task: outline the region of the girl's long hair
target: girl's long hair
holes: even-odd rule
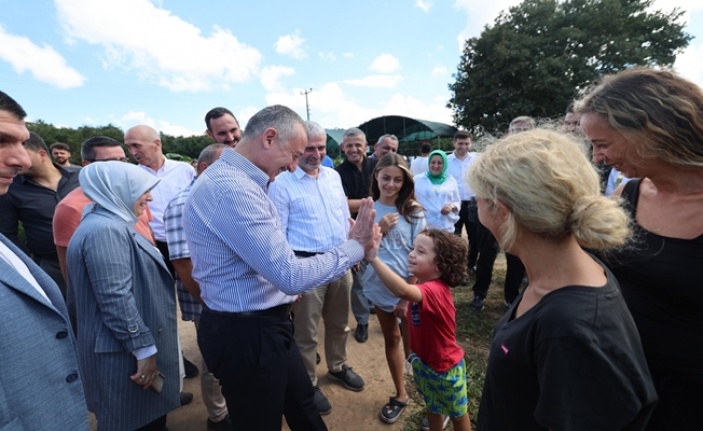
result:
[[[376,165],[371,183],[371,195],[374,201],[380,199],[380,191],[376,175],[383,169],[387,167],[394,166],[399,168],[403,174],[403,184],[395,201],[395,205],[399,214],[403,216],[408,223],[413,223],[413,219],[420,218],[422,207],[415,198],[414,193],[414,179],[403,157],[395,153],[390,153],[383,156]]]

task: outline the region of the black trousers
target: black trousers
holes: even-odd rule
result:
[[[499,250],[499,246],[496,239],[488,229],[479,223],[478,233],[479,249],[479,257],[477,263],[476,276],[476,280],[472,289],[475,295],[485,298],[492,279],[492,274],[495,261]],[[512,303],[519,294],[519,289],[525,274],[525,269],[520,259],[516,256],[506,252],[506,259],[507,267],[504,288],[504,297],[507,302]]]
[[[171,261],[167,243],[168,242],[156,241],[156,246],[159,250],[163,256],[167,267],[173,278],[175,279],[176,274],[175,273],[175,269]]]
[[[455,224],[455,234],[460,236],[462,232],[462,228],[465,228],[467,234],[469,246],[469,251],[468,255],[467,268],[470,269],[476,266],[479,253],[478,228],[480,224],[478,218],[477,205],[475,199],[466,201],[462,201],[459,213],[459,219]]]
[[[314,403],[314,390],[293,337],[293,327],[289,317],[238,317],[232,314],[217,312],[204,308],[198,330],[198,344],[208,369],[219,379],[234,430],[280,431],[284,414],[291,431],[323,431],[327,429]]]

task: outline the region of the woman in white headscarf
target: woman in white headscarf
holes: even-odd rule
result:
[[[179,360],[174,283],[159,251],[133,228],[138,216],[143,212],[151,198],[150,191],[160,180],[131,164],[119,162],[103,162],[89,164],[80,171],[79,179],[83,191],[95,204],[86,208],[82,221],[69,243],[67,252],[68,284],[67,300],[77,334],[78,353],[89,408],[96,416],[99,430],[166,430],[166,413],[179,407]]]
[[[457,182],[454,178],[446,173],[448,167],[447,156],[443,150],[436,150],[429,154],[428,160],[429,170],[415,176],[415,196],[424,209],[427,228],[434,228],[449,232],[454,232],[454,225],[459,219],[459,210],[461,203]]]

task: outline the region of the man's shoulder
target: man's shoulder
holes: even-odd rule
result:
[[[166,159],[164,166],[165,170],[168,171],[184,172],[193,176],[196,174],[193,168],[190,164],[185,162],[168,159]]]
[[[84,193],[81,187],[77,187],[68,193],[57,205],[57,210],[64,207],[73,208],[83,208],[92,202]]]

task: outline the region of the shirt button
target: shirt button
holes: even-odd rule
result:
[[[65,331],[61,331],[57,333],[56,336],[57,339],[63,339],[67,337],[68,335],[69,334]]]
[[[71,383],[77,380],[78,378],[78,374],[74,373],[70,374],[66,377],[66,382]]]

